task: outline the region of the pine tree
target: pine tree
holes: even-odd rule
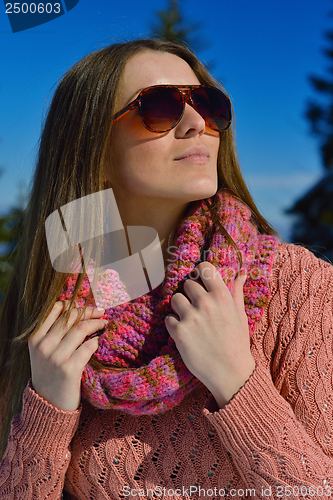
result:
[[[25,197],[21,193],[19,202],[18,202],[17,206],[9,210],[8,214],[0,217],[0,303],[6,289],[16,256],[17,252],[17,244],[20,238],[22,231]],[[2,172],[0,171],[0,177]]]
[[[179,0],[169,0],[168,7],[164,10],[160,10],[156,12],[157,19],[157,23],[151,27],[152,36],[157,37],[189,47],[197,51],[201,50],[207,44],[201,36],[195,36],[195,32],[200,28],[200,24],[198,23],[189,22],[185,16],[181,12]]]
[[[323,102],[313,99],[308,101],[306,108],[305,117],[310,122],[311,133],[318,138],[321,157],[324,170],[323,178],[297,201],[287,212],[297,216],[293,227],[292,242],[302,244],[312,250],[320,257],[326,257],[332,261],[333,257],[333,30],[323,33],[329,45],[323,51],[329,62],[328,72],[325,77],[309,76],[310,83],[317,95],[323,98]]]
[[[310,76],[309,80],[316,93],[325,98],[323,104],[317,100],[309,100],[306,111],[306,117],[310,123],[312,133],[319,139],[322,162],[326,171],[333,171],[333,30],[330,30],[323,34],[328,42],[328,47],[322,50],[329,62],[328,73],[326,77]]]

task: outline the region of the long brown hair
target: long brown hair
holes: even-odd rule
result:
[[[221,87],[190,50],[170,42],[154,39],[141,39],[123,43],[115,44],[89,54],[71,68],[62,79],[56,90],[45,121],[40,141],[38,159],[30,190],[29,201],[24,214],[23,232],[17,250],[17,256],[6,292],[2,300],[0,318],[0,414],[3,419],[0,440],[0,458],[5,450],[12,417],[20,412],[22,407],[22,394],[31,375],[30,360],[27,342],[37,328],[44,322],[58,298],[68,276],[53,269],[48,252],[45,231],[45,221],[51,213],[69,202],[103,190],[103,168],[108,160],[108,145],[112,143],[112,121],[119,82],[126,63],[133,56],[144,49],[172,53],[185,60],[193,70],[201,83]],[[251,209],[253,218],[260,233],[277,234],[259,212],[243,180],[236,153],[233,131],[230,127],[226,132],[221,133],[218,161],[219,189],[225,188],[230,190]],[[68,318],[84,276],[81,272],[78,279],[69,309],[64,316]]]

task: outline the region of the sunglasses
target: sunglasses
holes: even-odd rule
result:
[[[219,89],[211,86],[202,85],[184,86],[156,85],[143,89],[135,100],[115,114],[114,118],[114,122],[119,119],[127,113],[137,107],[139,110],[141,121],[145,128],[153,132],[160,133],[167,132],[173,129],[180,121],[183,116],[186,102],[192,106],[202,117],[209,128],[220,132],[228,129],[231,123],[231,106],[230,101],[226,95]]]

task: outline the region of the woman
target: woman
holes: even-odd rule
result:
[[[273,497],[326,496],[333,494],[332,267],[303,248],[279,243],[274,231],[258,211],[244,183],[237,160],[231,127],[231,107],[226,94],[210,87],[220,87],[191,52],[177,45],[157,40],[138,40],[111,46],[87,56],[65,75],[53,98],[41,139],[40,152],[16,266],[4,301],[1,322],[1,378],[2,452],[0,498],[59,498],[63,490],[68,498],[93,499],[136,497],[191,498],[233,496]],[[86,274],[58,273],[52,268],[45,237],[46,217],[69,202],[111,188],[124,226],[149,226],[159,234],[165,265],[165,277],[161,285],[140,297],[97,311]],[[116,289],[126,293],[119,275],[100,285],[111,300]]]

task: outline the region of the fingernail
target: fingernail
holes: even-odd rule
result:
[[[99,307],[96,309],[100,312],[104,311],[103,312],[106,310],[103,308]]]

